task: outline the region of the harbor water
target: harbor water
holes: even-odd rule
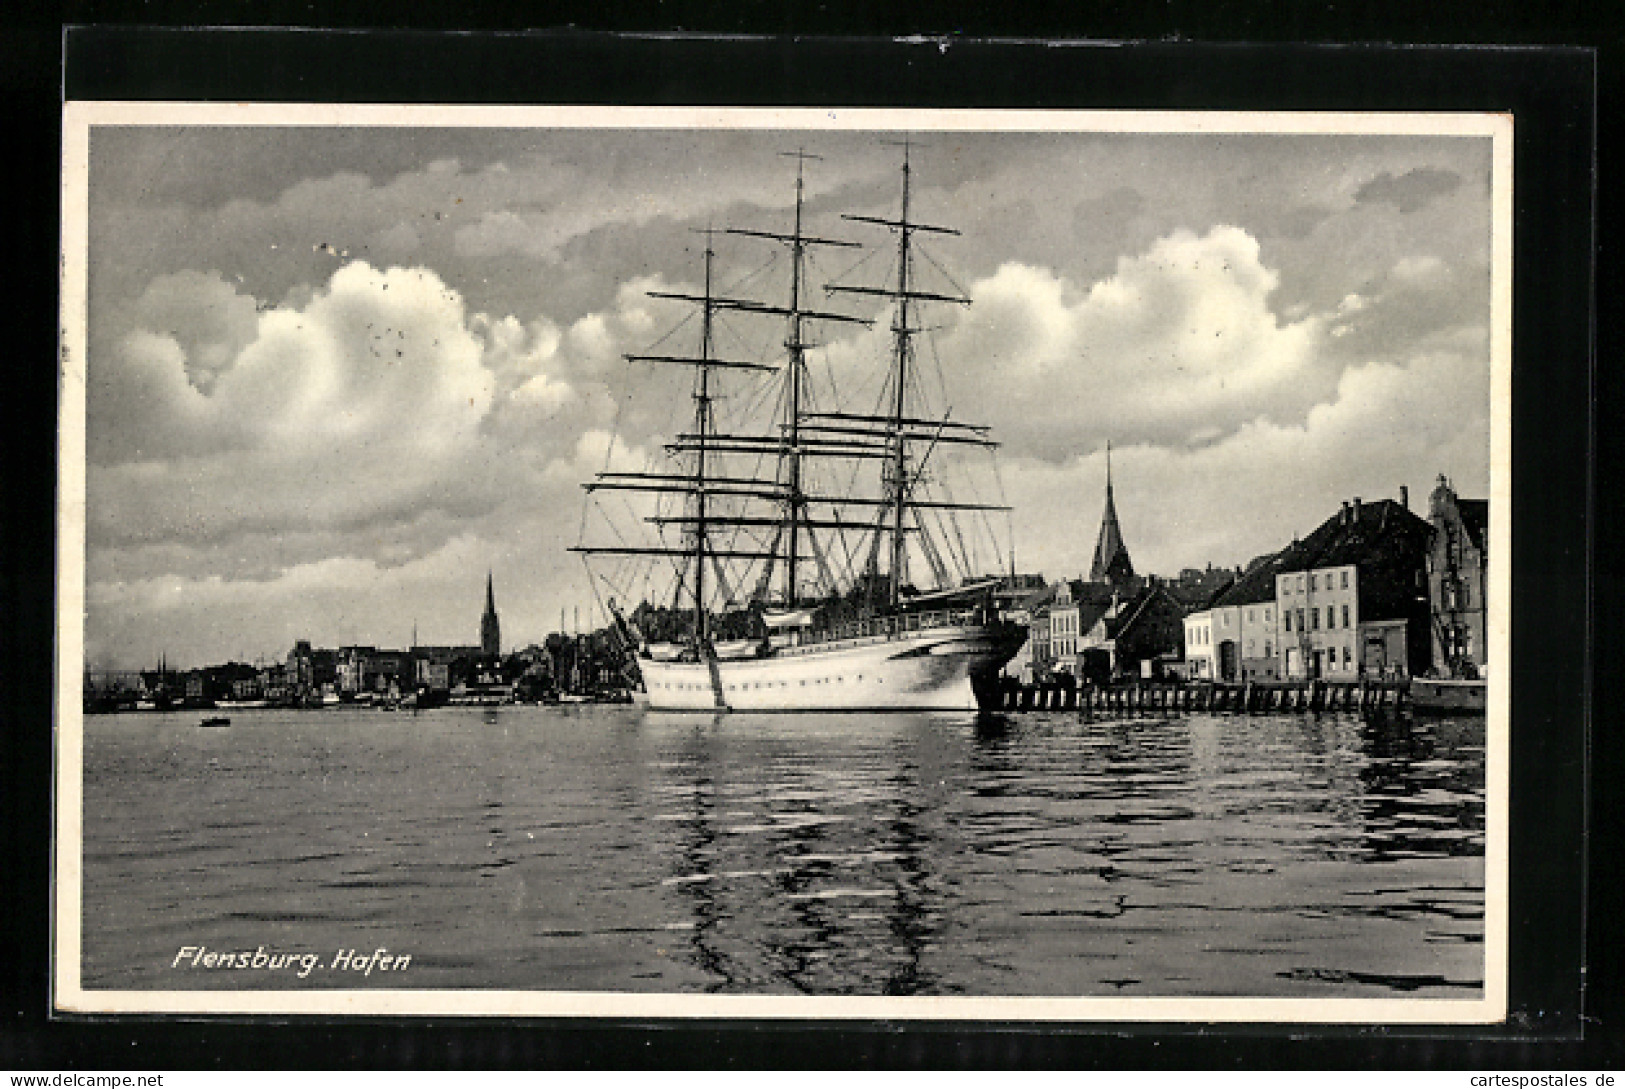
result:
[[[1480,998],[1484,967],[1484,719],[1352,714],[1095,718],[1053,712],[1000,717],[900,715],[656,715],[631,707],[585,706],[429,710],[233,711],[229,729],[200,729],[201,713],[91,716],[85,718],[82,979],[85,989],[473,988],[751,994],[1412,997]],[[190,949],[246,955],[248,970],[211,968]],[[312,955],[313,972],[264,967],[281,954]],[[380,970],[362,972],[332,958],[353,949]],[[382,969],[377,949],[408,964]]]

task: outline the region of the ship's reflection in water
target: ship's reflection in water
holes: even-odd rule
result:
[[[230,731],[199,731],[189,716],[95,716],[86,723],[84,981],[91,988],[391,987],[842,995],[1212,995],[1477,997],[1484,972],[1484,721],[1326,715],[1079,720],[1078,715],[656,715],[620,707],[437,710],[414,716],[345,711],[244,713]],[[216,950],[385,948],[414,955],[410,976],[280,978],[172,969],[177,949],[202,944]]]
[[[669,805],[671,928],[688,926],[689,954],[713,991],[889,994],[1477,994],[1482,978],[1483,721],[1346,716],[1100,720],[1030,715],[953,718],[650,716],[645,726],[667,740],[659,791]]]

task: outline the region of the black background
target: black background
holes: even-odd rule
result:
[[[1219,3],[1070,6],[1063,12],[972,5],[925,14],[878,5],[631,5],[573,15],[583,29],[457,37],[413,32],[176,32],[157,23],[387,27],[402,17],[388,5],[133,3],[27,8],[0,33],[0,94],[8,112],[7,173],[25,182],[5,205],[9,246],[0,427],[6,440],[0,509],[0,908],[0,1069],[908,1066],[1605,1068],[1625,1059],[1619,944],[1619,892],[1618,585],[1611,480],[1620,466],[1619,386],[1612,217],[1597,222],[1599,326],[1593,326],[1593,126],[1601,126],[1602,177],[1615,159],[1610,124],[1619,105],[1618,32],[1577,4],[1533,10],[1502,5]],[[48,989],[55,430],[56,269],[63,23],[100,24],[69,36],[67,94],[80,98],[1204,109],[1495,110],[1515,113],[1514,501],[1511,1020],[1493,1029],[1293,1026],[1073,1026],[630,1022],[49,1020]],[[572,13],[476,3],[412,14],[417,29],[562,27]],[[1312,42],[1542,43],[1600,46],[1602,51],[1306,45]],[[1011,36],[1130,41],[1128,46],[1058,48],[985,39]],[[611,33],[672,31],[770,36],[752,40]],[[940,40],[910,43],[891,39],[911,32]]]

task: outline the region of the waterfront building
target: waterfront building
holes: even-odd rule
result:
[[[370,690],[366,684],[366,664],[368,659],[377,652],[377,648],[372,646],[351,645],[340,647],[336,653],[336,686],[341,698]]]
[[[484,611],[480,625],[480,641],[483,654],[490,657],[500,656],[500,625],[494,601],[494,592],[492,574],[488,571],[487,591]]]
[[[400,650],[374,650],[363,659],[361,677],[361,691],[394,697],[400,696],[402,692],[411,689],[415,673],[412,652]]]
[[[510,678],[503,662],[497,657],[483,655],[470,664],[468,675],[456,681],[450,689],[449,695],[452,703],[486,705],[512,702],[515,695],[515,678]]]
[[[450,663],[433,661],[425,657],[414,655],[415,683],[418,688],[437,692],[449,690],[451,686]]]
[[[283,663],[277,663],[259,670],[259,684],[261,697],[273,704],[279,706],[293,703],[295,694],[288,680],[288,667]]]
[[[1203,609],[1183,616],[1184,660],[1186,664],[1183,671],[1184,678],[1191,680],[1212,680],[1219,679],[1217,656],[1212,643],[1213,616],[1211,610]]]
[[[1230,682],[1279,679],[1280,670],[1276,657],[1276,576],[1281,554],[1271,554],[1251,560],[1243,572],[1216,593],[1206,609],[1186,617],[1186,652],[1193,679],[1209,679]]]
[[[336,688],[337,674],[337,652],[330,648],[315,648],[310,655],[311,681],[314,687],[324,692],[331,693]]]
[[[1401,501],[1385,500],[1367,504],[1357,497],[1310,534],[1284,551],[1273,570],[1281,676],[1291,679],[1318,678],[1350,680],[1363,676],[1391,678],[1415,675],[1429,667],[1428,616],[1424,568],[1432,527],[1406,508],[1403,488]]]
[[[1430,658],[1433,671],[1442,676],[1475,678],[1481,675],[1487,662],[1488,500],[1459,499],[1446,476],[1440,475],[1430,499],[1429,510],[1433,534],[1426,565],[1431,616],[1430,635]]]
[[[460,681],[466,680],[471,671],[471,663],[484,657],[482,647],[474,645],[415,645],[412,649],[415,683],[418,688],[427,688],[436,692],[448,690]]]
[[[1184,658],[1184,610],[1161,581],[1152,578],[1138,591],[1126,597],[1118,594],[1081,639],[1075,660],[1079,679],[1100,683],[1117,677],[1153,677],[1158,663]]]
[[[1035,683],[1047,680],[1053,669],[1051,615],[1054,593],[1052,588],[1036,598],[1029,611],[1028,638],[1026,645],[1029,662],[1028,671],[1022,680]]]
[[[1050,610],[1050,654],[1054,672],[1080,678],[1084,676],[1082,657],[1085,636],[1121,597],[1121,593],[1108,583],[1088,582],[1081,579],[1057,582]]]
[[[134,708],[138,701],[146,695],[142,674],[138,671],[87,670],[84,674],[82,702],[85,713],[105,713]]]
[[[285,683],[290,687],[301,692],[309,691],[314,685],[313,649],[310,640],[297,640],[294,648],[288,654],[285,667],[286,679]]]

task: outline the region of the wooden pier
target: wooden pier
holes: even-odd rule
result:
[[[1106,687],[1047,684],[1005,686],[995,694],[999,702],[996,710],[1011,712],[1040,711],[1081,711],[1091,713],[1156,713],[1171,714],[1189,712],[1250,714],[1267,713],[1308,713],[1397,709],[1408,700],[1409,681],[1403,680],[1349,682],[1314,680],[1231,683],[1138,682]]]

